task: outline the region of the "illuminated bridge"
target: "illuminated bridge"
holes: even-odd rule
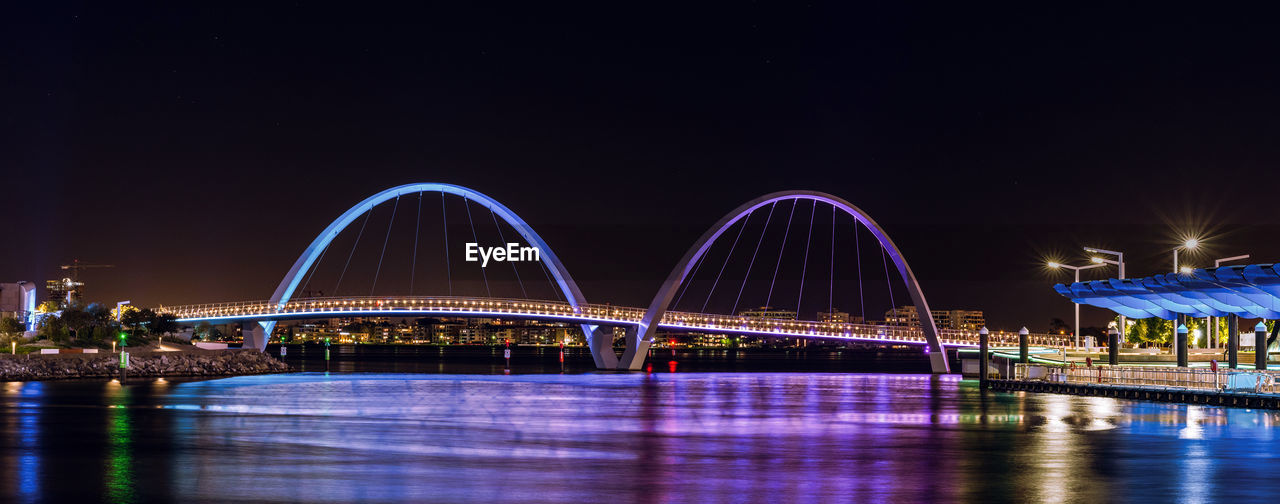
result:
[[[525,221],[495,199],[462,186],[421,182],[385,189],[350,208],[327,226],[299,256],[267,301],[160,307],[186,323],[241,323],[245,347],[264,350],[277,321],[356,316],[416,317],[423,316],[546,320],[580,325],[598,369],[640,369],[658,330],[826,339],[921,345],[936,373],[949,371],[945,346],[976,345],[976,333],[938,329],[916,277],[892,239],[866,213],[837,196],[813,191],[783,191],[756,198],[729,212],[702,235],[674,267],[646,309],[590,303],[552,248]],[[614,328],[622,328],[626,338],[620,355],[614,351]],[[1035,344],[1060,344],[1060,336],[1039,335],[1032,338]],[[894,314],[895,320],[880,324],[862,323],[881,313]],[[537,250],[532,262],[524,252],[506,258],[502,249]],[[327,294],[315,295],[316,286],[333,280]],[[385,225],[370,220],[375,213],[391,216]],[[583,244],[598,250],[604,246],[584,237]],[[437,294],[421,295],[424,280]],[[894,307],[914,305],[909,317]],[[366,236],[371,236],[372,248],[359,248]],[[822,321],[803,321],[810,312]],[[377,293],[379,286],[393,291],[390,295]],[[482,250],[483,262],[478,262],[475,251]],[[763,313],[749,315],[757,305]]]
[[[566,302],[510,299],[418,296],[414,297],[306,298],[291,300],[282,307],[265,300],[259,301],[160,307],[163,312],[176,314],[183,323],[206,322],[216,324],[248,321],[309,319],[333,317],[451,317],[525,319],[610,326],[635,326],[646,315],[643,308],[588,304],[575,308]],[[898,344],[924,345],[928,341],[919,327],[768,319],[762,318],[668,311],[658,326],[671,331],[833,339]],[[939,335],[944,346],[976,346],[978,336],[976,332],[941,329]],[[1031,345],[1059,345],[1064,341],[1060,335],[1032,334]],[[992,334],[993,343],[1016,343],[1016,334]]]

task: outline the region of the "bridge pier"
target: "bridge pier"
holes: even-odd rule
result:
[[[243,339],[242,349],[255,349],[259,351],[264,351],[273,328],[276,323],[275,321],[262,322],[254,321],[241,323],[241,331]]]
[[[612,327],[590,326],[583,325],[583,327],[593,359],[597,369],[606,370],[613,370],[619,368],[619,363],[617,355],[613,349],[613,331]]]
[[[636,371],[642,368],[652,342],[648,340],[636,341],[640,336],[639,328],[635,326],[629,326],[626,330],[626,339],[625,350],[622,356],[619,360],[615,368],[619,370],[627,370]],[[612,354],[612,347],[608,346],[610,352]]]

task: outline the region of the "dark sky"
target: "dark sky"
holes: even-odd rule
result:
[[[301,250],[333,217],[376,190],[411,181],[449,182],[475,188],[500,200],[530,222],[563,258],[591,301],[644,306],[676,260],[705,228],[745,200],[780,189],[814,189],[842,196],[873,215],[902,248],[935,308],[986,309],[994,328],[1045,327],[1050,317],[1070,318],[1070,305],[1050,289],[1053,279],[1040,266],[1046,253],[1082,262],[1081,244],[1126,250],[1130,277],[1165,271],[1177,231],[1203,231],[1208,251],[1187,260],[1195,265],[1242,252],[1268,263],[1280,256],[1275,166],[1280,158],[1280,78],[1273,18],[1265,12],[1115,6],[976,10],[970,3],[938,6],[760,3],[703,6],[605,2],[559,7],[536,3],[384,9],[355,3],[238,9],[212,4],[148,7],[30,2],[7,7],[0,31],[5,53],[0,80],[0,182],[5,189],[0,279],[45,281],[70,259],[118,265],[84,274],[89,299],[147,304],[266,299]],[[1106,313],[1086,308],[1086,322],[1099,322]]]

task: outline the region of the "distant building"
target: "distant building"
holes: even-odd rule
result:
[[[37,303],[36,299],[35,284],[31,282],[20,281],[12,283],[0,283],[0,317],[11,317],[16,318],[27,325],[28,330],[34,330],[33,323]]]
[[[768,306],[764,306],[758,308],[739,312],[739,316],[749,318],[773,319],[780,320],[798,320],[798,315],[796,311],[777,309]]]
[[[69,278],[46,281],[46,289],[47,301],[52,301],[60,308],[65,308],[77,303],[81,298],[81,288],[84,284]]]
[[[864,323],[862,316],[852,316],[848,313],[835,310],[837,311],[825,312],[817,312],[816,320],[820,322],[843,323]]]
[[[975,331],[986,325],[984,313],[979,310],[930,310],[935,324],[939,329],[950,329],[970,331]],[[915,306],[907,305],[894,308],[889,310],[885,313],[886,321],[891,325],[920,326],[919,314]]]

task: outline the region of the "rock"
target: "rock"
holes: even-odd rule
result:
[[[236,350],[214,351],[195,350],[190,352],[170,353],[158,353],[143,351],[130,355],[129,376],[143,377],[180,376],[223,376],[288,372],[288,365],[268,355],[251,350]],[[118,354],[59,354],[55,355],[11,356],[0,357],[0,380],[39,380],[69,378],[105,378],[115,376],[118,372]]]

